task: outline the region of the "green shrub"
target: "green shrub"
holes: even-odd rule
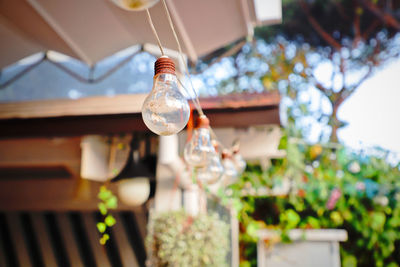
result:
[[[286,231],[295,228],[339,228],[347,230],[350,239],[341,245],[342,265],[349,267],[357,266],[362,267],[400,266],[400,176],[399,165],[395,166],[388,165],[383,150],[380,157],[351,153],[342,147],[332,148],[324,148],[320,145],[291,144],[284,138],[281,143],[288,153],[286,158],[273,161],[271,167],[266,171],[262,171],[259,166],[249,166],[246,172],[238,183],[233,186],[236,196],[240,196],[245,188],[252,188],[259,191],[266,188],[271,188],[280,184],[287,178],[292,185],[287,195],[270,197],[256,197],[252,196],[242,197],[242,207],[239,218],[242,225],[242,247],[247,248],[242,251],[242,256],[248,259],[243,262],[243,266],[250,263],[255,267],[255,228],[265,227],[282,230],[284,242]]]

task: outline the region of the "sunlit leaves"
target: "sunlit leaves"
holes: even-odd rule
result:
[[[357,267],[357,260],[355,256],[351,255],[346,255],[345,257],[344,255],[343,262],[342,266],[345,267]]]
[[[383,266],[396,266],[396,260],[393,256],[399,254],[400,232],[398,230],[400,226],[400,165],[392,166],[385,160],[388,152],[378,150],[376,153],[379,157],[351,152],[344,147],[333,148],[322,145],[309,145],[284,136],[280,144],[280,149],[286,149],[287,157],[273,162],[272,166],[268,170],[264,171],[251,164],[242,179],[246,179],[246,183],[252,180],[265,180],[265,182],[250,183],[256,188],[261,184],[268,184],[273,187],[275,177],[283,177],[291,180],[291,187],[287,196],[267,197],[263,199],[249,198],[243,198],[243,208],[240,213],[239,219],[244,226],[248,226],[251,233],[254,226],[260,225],[260,220],[266,223],[266,227],[282,231],[282,241],[289,241],[288,231],[294,228],[316,229],[333,228],[347,229],[349,236],[349,240],[342,244],[342,266],[372,267]],[[242,237],[243,242],[253,242],[246,230]],[[328,208],[327,204],[331,199],[336,194],[334,203]],[[240,182],[235,190],[240,190],[240,185],[245,185]]]
[[[100,222],[96,224],[97,228],[100,233],[104,233],[106,231],[106,227],[107,227],[105,223],[101,222]]]
[[[112,227],[116,223],[116,219],[110,214],[108,214],[109,210],[116,209],[118,204],[118,201],[116,196],[104,185],[102,187],[101,185],[98,195],[98,199],[102,202],[98,203],[98,208],[100,212],[104,219],[102,222],[98,222],[96,226],[100,234],[102,235],[99,241],[102,245],[106,244],[107,240],[109,239],[109,235],[106,232],[106,231],[108,227]]]
[[[105,221],[105,224],[109,227],[113,227],[111,226],[115,225],[116,221],[114,217],[111,215],[107,215],[107,216],[104,221]]]
[[[383,230],[383,227],[385,223],[386,219],[386,217],[384,213],[382,212],[371,212],[370,219],[371,217],[371,223],[370,225],[372,229],[379,232]]]
[[[104,234],[104,236],[103,234],[99,241],[101,245],[105,245],[108,240],[109,240],[110,236],[108,234]]]
[[[283,224],[286,229],[292,229],[296,227],[299,224],[300,220],[300,216],[294,210],[290,209],[285,211],[280,215],[280,223]]]

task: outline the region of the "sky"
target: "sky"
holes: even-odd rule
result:
[[[389,64],[377,72],[370,78],[363,83],[342,105],[338,112],[338,117],[344,121],[348,122],[348,126],[340,130],[338,134],[340,140],[346,144],[357,149],[364,147],[377,146],[393,151],[400,155],[400,59]]]

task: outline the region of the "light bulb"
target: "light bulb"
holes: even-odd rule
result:
[[[152,90],[145,100],[142,107],[142,117],[147,127],[153,132],[159,135],[170,135],[175,134],[182,130],[186,125],[189,119],[190,113],[190,107],[187,100],[179,91],[175,74],[175,66],[172,60],[164,56],[158,59],[155,64],[155,71],[154,82]]]
[[[110,0],[119,7],[125,10],[132,11],[138,11],[146,9],[151,7],[156,4],[159,0]]]
[[[242,174],[246,168],[246,162],[243,158],[241,154],[240,154],[238,150],[237,150],[233,152],[233,161],[235,165],[236,169],[239,174]]]
[[[135,177],[135,178],[123,180],[118,183],[118,193],[121,201],[127,205],[134,206],[139,206],[146,202],[149,197],[150,193],[150,183],[149,178],[145,177]]]
[[[191,140],[187,143],[184,149],[184,158],[187,163],[193,167],[202,167],[209,163],[216,153],[214,147],[211,142],[209,127],[209,119],[203,115],[198,118],[197,122],[197,126],[193,133]]]
[[[203,167],[198,169],[197,172],[197,178],[200,183],[209,185],[214,184],[219,181],[222,176],[224,172],[224,168],[221,163],[219,155],[216,152],[215,155],[211,158],[210,162]]]
[[[235,182],[239,176],[238,172],[234,163],[232,159],[228,153],[227,152],[223,152],[222,155],[222,164],[225,170],[223,180],[224,185],[229,185]]]

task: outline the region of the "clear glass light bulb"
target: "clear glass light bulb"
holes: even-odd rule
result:
[[[152,90],[145,100],[142,107],[142,117],[147,127],[153,132],[159,135],[171,135],[180,132],[186,125],[189,119],[190,113],[190,107],[187,100],[180,92],[178,88],[176,75],[169,73],[165,73],[161,72],[155,76]]]
[[[224,156],[222,160],[222,164],[225,170],[223,179],[224,183],[224,185],[229,185],[235,182],[239,176],[235,165],[231,158]]]
[[[208,123],[209,123],[208,119],[204,116],[203,118],[199,118],[199,125],[194,131],[191,139],[186,145],[184,149],[184,158],[187,163],[193,167],[202,167],[209,163],[216,153],[214,147],[211,142],[210,132],[208,127]]]
[[[219,181],[222,176],[224,172],[224,169],[221,163],[220,157],[216,152],[215,154],[207,165],[197,170],[197,179],[203,184],[205,184],[209,185],[214,184]]]
[[[234,152],[233,155],[233,161],[236,167],[237,171],[239,175],[243,173],[246,168],[246,162],[243,158],[241,154],[238,152]]]

